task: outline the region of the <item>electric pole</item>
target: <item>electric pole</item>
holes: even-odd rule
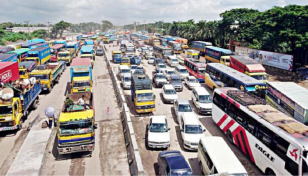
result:
[[[28,29],[28,37],[30,40],[30,33],[29,26],[29,22],[32,20],[27,20],[29,21],[25,21],[23,22],[27,23]]]
[[[145,30],[145,19],[144,21],[144,32]]]
[[[48,21],[46,22],[47,24],[48,29],[47,34],[49,34],[48,36],[50,37],[50,30],[49,25],[53,22]]]

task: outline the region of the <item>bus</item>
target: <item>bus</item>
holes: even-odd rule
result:
[[[221,63],[225,65],[229,66],[230,60],[230,56],[235,54],[230,50],[217,47],[211,46],[206,46],[205,50],[205,54],[204,56],[206,60],[206,62]]]
[[[269,104],[283,112],[294,118],[298,121],[306,125],[308,125],[308,90],[301,86],[293,82],[268,82],[267,85],[266,97],[265,98],[268,104]]]
[[[185,58],[184,61],[184,65],[187,69],[190,75],[191,75],[195,76],[198,80],[199,82],[203,82],[205,81],[205,77],[204,77],[206,69],[205,68],[205,63],[203,63],[197,60],[189,58]]]
[[[186,56],[187,58],[200,59],[200,54],[199,56],[200,52],[199,51],[191,49],[189,49],[188,51],[187,49]]]
[[[167,43],[169,48],[170,47],[171,48],[174,54],[181,54],[183,52],[181,44],[175,41],[168,41]]]
[[[230,56],[230,67],[236,70],[246,74],[258,80],[261,80],[265,82],[266,84],[267,80],[267,75],[265,71],[265,68],[258,62],[252,59],[247,56],[237,55],[233,55],[235,56]]]
[[[191,48],[195,50],[199,51],[201,56],[205,56],[206,51],[206,47],[211,46],[212,46],[212,43],[211,42],[199,41],[194,41],[192,42],[192,46]]]
[[[166,38],[162,36],[162,37],[159,38],[161,46],[162,45],[163,46],[167,46],[167,39]]]
[[[263,98],[265,97],[266,83],[260,80],[258,80],[236,70],[222,64],[218,63],[208,63],[206,67],[205,82],[209,88],[216,89],[214,88],[223,87],[235,87],[241,90],[253,93]]]
[[[136,50],[134,45],[131,43],[125,43],[125,51],[126,55],[135,55],[136,54]]]
[[[233,88],[219,88],[214,90],[212,112],[212,119],[227,137],[228,141],[238,147],[265,175],[297,175],[302,176],[308,174],[308,160],[307,156],[308,152],[308,127],[283,113],[266,104],[265,100],[243,91]]]
[[[188,40],[184,38],[176,38],[178,39],[174,40],[182,45],[182,49],[188,49],[188,44],[187,46]]]
[[[8,52],[8,54],[17,54],[18,63],[20,63],[22,61],[26,60],[27,56],[27,52],[31,49],[25,48],[20,48],[22,49],[18,49],[13,51]]]
[[[173,55],[171,48],[165,47],[166,46],[157,45],[153,47],[154,55],[157,58],[159,58],[167,60],[169,58],[167,57]]]

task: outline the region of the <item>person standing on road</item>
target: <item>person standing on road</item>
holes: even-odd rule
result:
[[[53,107],[47,107],[45,110],[45,115],[47,116],[48,120],[48,127],[51,128],[52,128],[53,120],[54,120],[55,110]]]

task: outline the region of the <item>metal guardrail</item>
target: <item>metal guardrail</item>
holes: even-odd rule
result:
[[[115,92],[116,95],[119,108],[123,108],[120,114],[120,118],[121,118],[124,136],[124,139],[127,152],[127,159],[129,166],[131,176],[132,175],[140,176],[144,176],[145,174],[141,159],[133,127],[132,121],[130,115],[129,110],[124,94],[118,81],[116,75],[111,67],[111,65],[109,59],[106,54],[108,50],[107,49],[104,44],[104,57],[107,64],[107,67],[111,76],[112,81]]]

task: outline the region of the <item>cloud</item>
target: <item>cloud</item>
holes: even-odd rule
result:
[[[251,8],[263,11],[267,10],[275,6],[283,6],[291,4],[306,5],[308,0],[274,0],[270,1],[266,0],[255,0],[251,1],[243,0],[162,0],[1,0],[0,13],[0,22],[5,22],[9,21],[18,23],[22,23],[26,20],[31,20],[31,23],[44,23],[48,21],[55,23],[61,20],[64,20],[72,23],[89,22],[100,22],[103,20],[109,20],[118,25],[131,24],[134,22],[147,23],[161,20],[170,22],[175,21],[182,21],[192,19],[196,21],[203,20],[207,21],[220,19],[219,14],[227,10],[230,10],[234,8]]]

